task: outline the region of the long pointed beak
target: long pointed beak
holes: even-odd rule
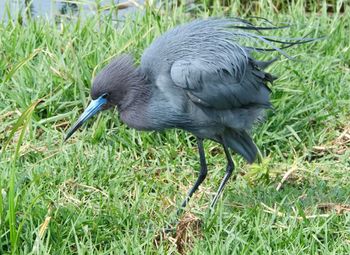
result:
[[[92,100],[88,107],[87,107],[83,113],[79,118],[75,124],[70,128],[66,136],[64,141],[67,141],[79,127],[81,127],[86,121],[97,113],[103,108],[101,107],[107,103],[107,99],[103,97],[105,95],[102,95],[102,96],[94,100]]]

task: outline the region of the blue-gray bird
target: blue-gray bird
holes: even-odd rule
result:
[[[272,106],[269,99],[271,91],[267,85],[276,78],[263,70],[276,59],[268,61],[258,61],[252,57],[252,52],[262,52],[277,51],[286,56],[282,49],[298,44],[308,42],[313,39],[299,39],[284,41],[276,37],[263,35],[263,31],[284,28],[271,25],[255,26],[250,22],[237,18],[213,19],[197,20],[168,31],[153,42],[142,56],[140,66],[136,67],[130,55],[123,55],[108,64],[94,79],[91,91],[91,103],[67,134],[66,140],[88,119],[102,110],[117,108],[122,122],[135,129],[149,131],[161,131],[172,128],[183,129],[195,135],[199,152],[200,166],[199,176],[180,207],[184,208],[193,194],[207,176],[207,167],[203,145],[203,139],[209,139],[222,144],[227,160],[226,173],[212,202],[212,208],[215,204],[235,168],[231,156],[230,149],[251,163],[257,158],[257,148],[249,134],[253,125],[262,118],[264,110]],[[282,45],[277,48],[276,43]]]

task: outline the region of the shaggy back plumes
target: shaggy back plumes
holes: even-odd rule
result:
[[[271,36],[266,36],[261,33],[267,30],[273,30],[285,28],[288,26],[277,27],[272,25],[268,26],[255,26],[251,23],[241,19],[219,19],[211,18],[206,20],[197,20],[187,24],[178,26],[173,29],[168,31],[153,42],[152,46],[144,53],[141,64],[147,68],[147,64],[152,58],[156,62],[159,56],[167,58],[167,62],[171,63],[190,55],[214,65],[216,67],[225,70],[238,78],[244,74],[246,65],[251,51],[276,51],[289,58],[289,56],[282,49],[301,43],[306,43],[313,40],[305,38],[290,38],[287,40],[282,38]]]

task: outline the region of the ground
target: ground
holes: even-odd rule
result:
[[[23,254],[214,254],[350,254],[350,59],[349,30],[350,20],[350,7],[342,1],[337,1],[337,5],[320,4],[316,1],[299,1],[288,5],[282,1],[258,1],[251,5],[237,4],[220,5],[219,1],[214,1],[212,8],[205,4],[194,6],[148,6],[129,16],[124,22],[112,20],[112,15],[99,15],[70,20],[63,18],[61,23],[39,19],[30,20],[23,25],[14,17],[12,22],[0,22],[0,139],[1,143],[0,186],[0,254],[14,253]],[[209,170],[208,177],[191,201],[175,231],[171,233],[162,233],[162,228],[176,219],[175,211],[197,177],[199,165],[196,144],[191,135],[179,130],[170,130],[164,133],[146,133],[133,130],[120,123],[116,112],[103,113],[75,134],[69,142],[63,143],[64,133],[88,103],[91,80],[107,61],[122,52],[131,52],[138,63],[143,51],[157,36],[175,25],[200,17],[224,15],[246,17],[253,15],[268,18],[275,24],[291,24],[290,28],[273,32],[278,36],[323,38],[315,43],[297,46],[286,50],[293,60],[282,57],[267,70],[280,78],[271,86],[274,110],[267,112],[266,121],[254,127],[254,138],[263,156],[263,162],[248,166],[240,156],[234,156],[236,167],[235,176],[228,184],[214,212],[209,211],[208,206],[224,174],[225,158],[221,147],[213,142],[205,142]],[[262,60],[272,57],[261,55]]]

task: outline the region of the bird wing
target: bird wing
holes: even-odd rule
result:
[[[171,68],[171,77],[175,85],[184,89],[190,100],[197,104],[218,109],[229,109],[253,106],[258,107],[270,107],[269,98],[270,90],[265,83],[273,81],[274,77],[260,69],[272,62],[260,62],[256,61],[236,51],[228,54],[235,54],[236,63],[226,63],[222,61],[211,62],[200,58],[184,58],[174,62]],[[239,68],[236,67],[239,62]]]

